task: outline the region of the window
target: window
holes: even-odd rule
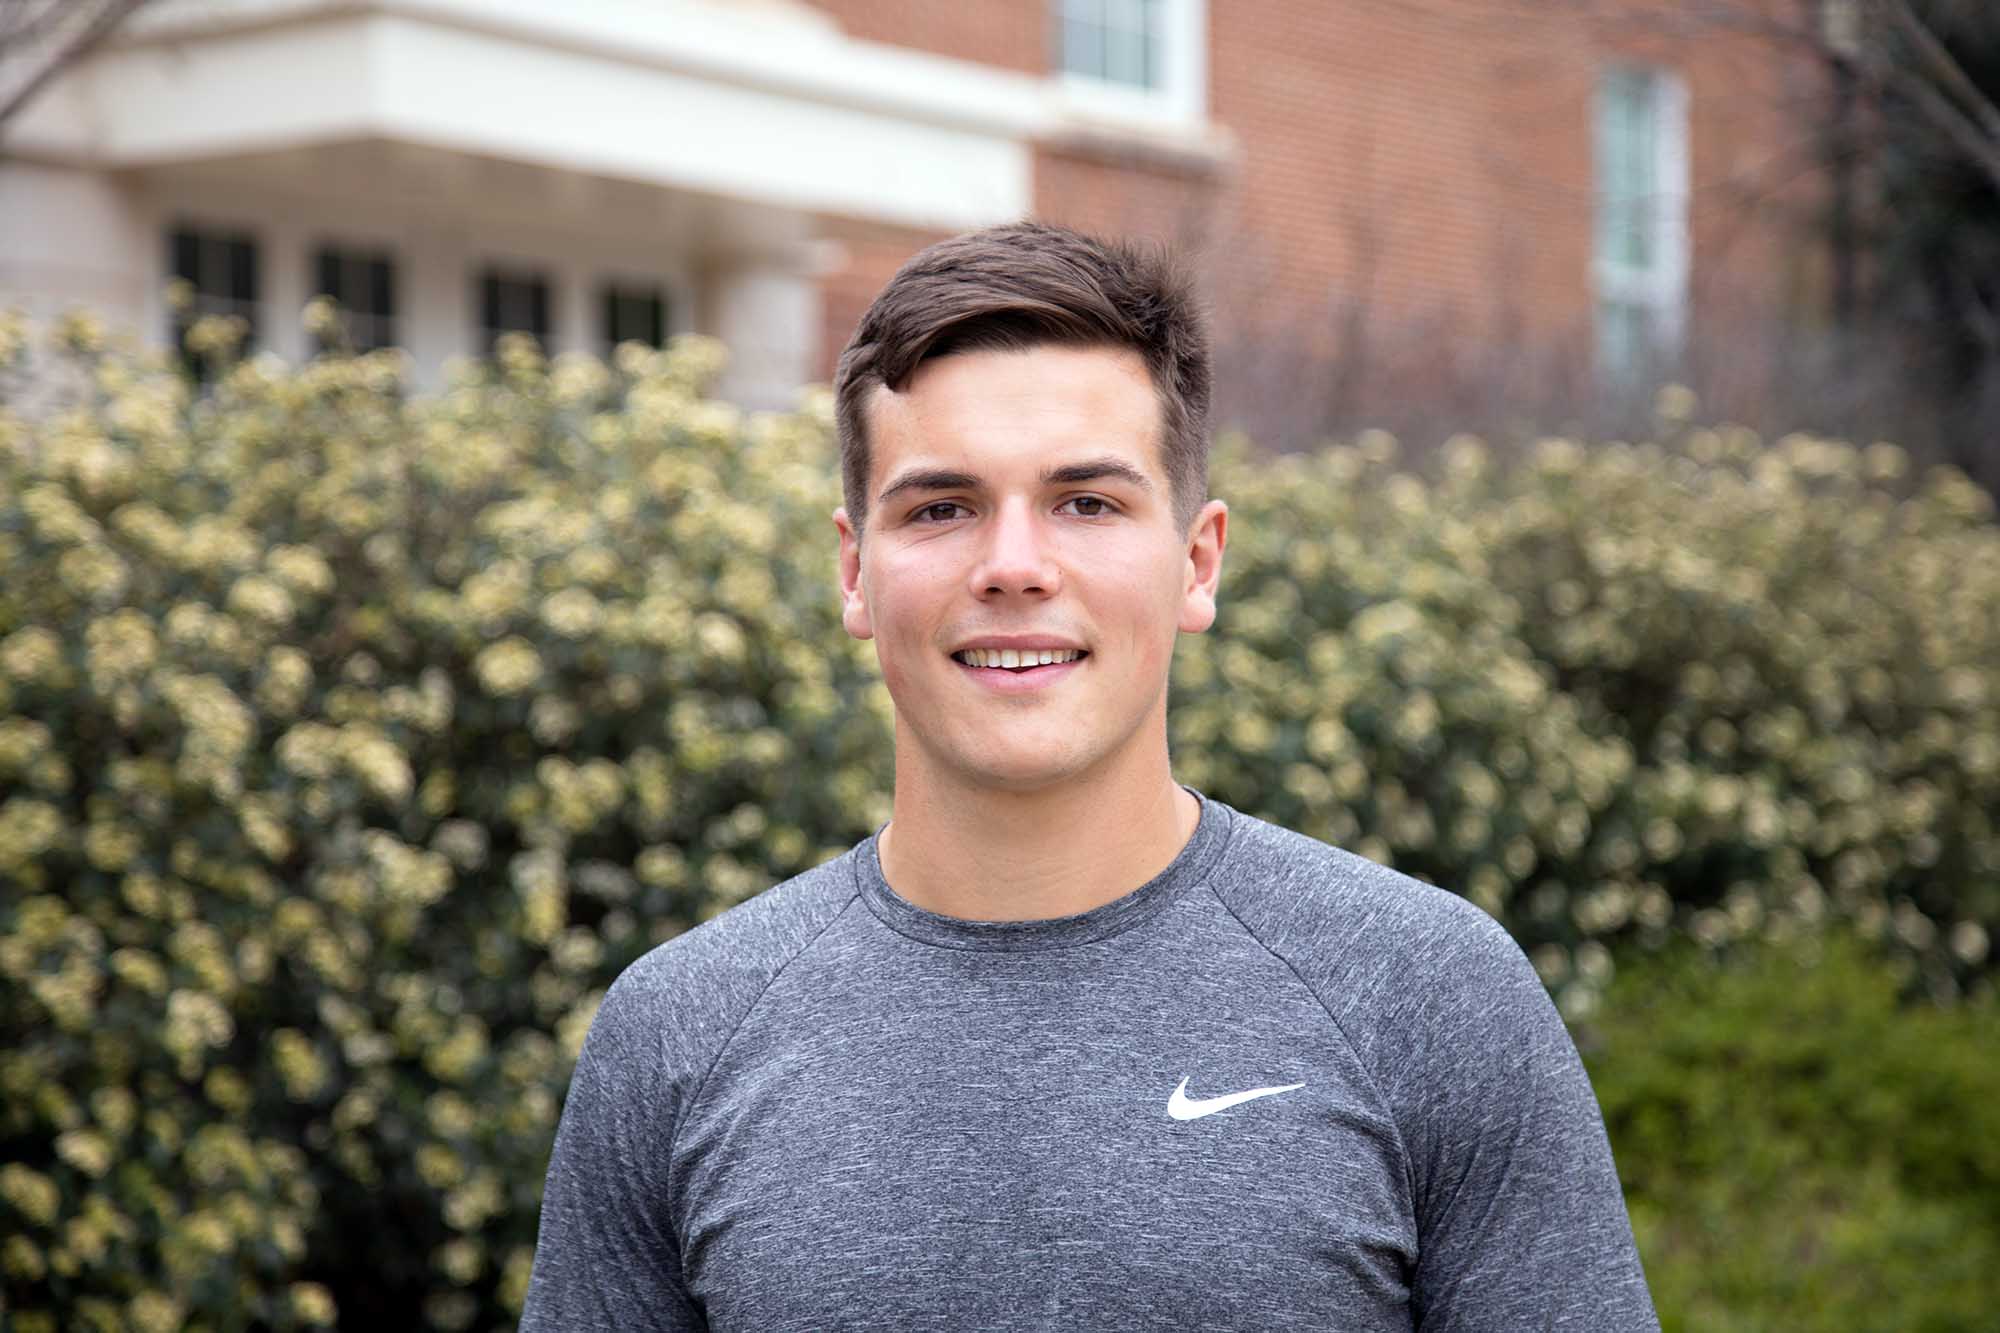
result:
[[[205,376],[210,370],[205,358],[193,357],[186,349],[186,333],[198,319],[212,315],[241,317],[249,327],[239,350],[248,352],[257,342],[259,283],[257,243],[249,234],[178,227],[169,233],[169,265],[173,277],[184,281],[193,289],[188,304],[171,312],[169,336],[197,375]]]
[[[1596,196],[1593,273],[1597,365],[1607,383],[1630,383],[1679,354],[1685,316],[1688,260],[1687,110],[1684,87],[1673,75],[1655,70],[1620,68],[1609,71],[1599,81],[1595,107],[1594,160]]]
[[[315,263],[316,294],[331,298],[340,308],[346,346],[357,353],[396,345],[395,269],[389,254],[326,246],[317,252]],[[329,340],[321,339],[320,351],[329,350]]]
[[[479,277],[479,351],[490,356],[500,335],[509,332],[530,333],[545,350],[550,344],[550,285],[544,274],[488,267]]]
[[[1208,0],[1049,0],[1051,60],[1066,111],[1090,119],[1106,118],[1155,125],[1201,126],[1206,114]]]
[[[1068,73],[1145,90],[1160,90],[1166,82],[1164,61],[1166,0],[1057,0],[1061,68]]]
[[[638,341],[657,348],[665,345],[667,306],[663,289],[656,285],[609,284],[602,291],[602,341],[607,354],[624,341]]]

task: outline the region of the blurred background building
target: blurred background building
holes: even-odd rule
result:
[[[298,313],[315,293],[337,298],[356,346],[403,345],[428,383],[449,356],[482,354],[500,331],[526,330],[554,351],[591,351],[691,330],[720,335],[734,352],[724,394],[757,406],[787,403],[801,382],[824,378],[860,311],[903,258],[938,235],[1028,214],[1173,243],[1197,262],[1216,311],[1223,413],[1277,443],[1398,402],[1466,415],[1482,396],[1579,399],[1677,365],[1709,322],[1739,327],[1823,284],[1823,267],[1775,207],[1812,185],[1783,109],[1810,71],[1733,29],[1689,30],[1668,6],[1620,0],[1272,0],[977,0],[566,0],[154,0],[60,69],[0,129],[0,299],[46,314],[79,302],[166,341],[187,323],[163,298],[172,277],[192,284],[196,311],[242,314],[256,343],[296,360],[313,350]],[[1735,344],[1725,369],[1754,379],[1760,367]]]

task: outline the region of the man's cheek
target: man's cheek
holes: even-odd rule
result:
[[[904,699],[909,677],[900,658],[878,639],[878,658],[885,686],[898,704]]]
[[[910,637],[897,620],[893,606],[884,606],[878,611],[876,644],[878,660],[885,684],[897,698],[922,665],[919,655],[926,651],[926,646]]]

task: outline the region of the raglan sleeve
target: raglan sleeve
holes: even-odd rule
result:
[[[1425,1333],[1499,1329],[1656,1333],[1660,1327],[1643,1272],[1601,1112],[1580,1057],[1554,1004],[1520,947],[1494,919],[1463,901],[1456,922],[1424,969],[1426,984],[1408,991],[1412,1008],[1397,1078],[1399,1119],[1413,1166],[1419,1249],[1411,1296],[1416,1328]]]
[[[664,1333],[703,1329],[707,1324],[683,1281],[679,1245],[669,1218],[666,1175],[676,1086],[660,1009],[662,996],[629,971],[612,985],[590,1026],[569,1086],[546,1177],[537,1242],[520,1329],[525,1333],[588,1333],[595,1330],[649,1330]]]

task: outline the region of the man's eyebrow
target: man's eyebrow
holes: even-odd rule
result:
[[[900,493],[913,490],[977,489],[980,480],[972,474],[944,469],[919,469],[904,474],[877,496],[877,504],[884,504]]]
[[[1118,480],[1147,491],[1152,489],[1152,482],[1145,474],[1123,459],[1106,457],[1047,468],[1039,476],[1043,485],[1073,484],[1106,479]],[[940,468],[910,470],[878,494],[877,503],[886,503],[893,497],[906,491],[977,490],[982,484],[979,478],[970,473]]]
[[[1040,475],[1044,485],[1071,484],[1106,479],[1123,481],[1145,491],[1152,490],[1152,483],[1145,474],[1124,460],[1112,456],[1060,466],[1046,470]]]

